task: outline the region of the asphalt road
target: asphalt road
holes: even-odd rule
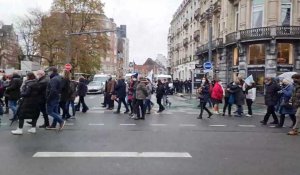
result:
[[[14,136],[10,134],[10,130],[15,129],[7,126],[9,116],[3,116],[0,131],[0,175],[51,175],[55,174],[64,175],[172,175],[256,175],[260,174],[267,175],[298,175],[298,171],[300,155],[298,154],[300,138],[285,135],[289,128],[278,129],[259,125],[262,115],[257,115],[251,118],[240,118],[215,116],[211,119],[205,118],[201,120],[196,119],[199,111],[189,100],[174,96],[170,97],[173,105],[162,114],[157,114],[153,111],[151,115],[146,116],[146,121],[134,121],[124,114],[117,115],[100,107],[102,95],[90,95],[86,99],[90,109],[86,114],[78,113],[75,120],[69,120],[66,128],[62,132],[48,131],[41,129],[34,135],[26,133],[22,136]],[[91,153],[91,152],[114,153],[121,156],[113,157],[98,156],[92,157],[80,157],[78,152]],[[191,157],[155,157],[158,152],[167,154],[174,153],[188,153]],[[46,152],[55,152],[62,157],[32,157],[37,153],[44,153]],[[120,157],[129,152],[134,152],[139,154],[147,152],[152,156]],[[65,152],[71,153],[73,157],[63,157]],[[290,126],[290,119],[285,123]]]

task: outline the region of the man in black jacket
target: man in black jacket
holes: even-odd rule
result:
[[[59,130],[62,130],[65,124],[65,122],[62,118],[58,112],[59,102],[61,91],[61,76],[59,76],[58,71],[56,68],[51,68],[50,71],[51,71],[50,76],[50,81],[47,88],[47,112],[52,118],[53,116],[53,122],[51,126],[46,128],[47,129],[56,129],[56,127],[57,121],[60,125]]]
[[[265,80],[266,87],[265,96],[265,104],[267,107],[267,112],[265,116],[263,121],[260,122],[264,125],[266,125],[269,119],[270,115],[272,115],[274,121],[269,124],[278,124],[278,119],[275,112],[275,106],[277,105],[279,98],[278,90],[279,92],[281,89],[279,85],[271,78],[270,77],[266,77]]]
[[[16,120],[17,118],[16,114],[17,110],[17,102],[20,98],[20,89],[22,84],[22,80],[20,76],[16,73],[13,73],[11,80],[8,87],[6,89],[5,95],[7,96],[8,100],[8,106],[13,112],[13,118],[9,119],[12,120]]]
[[[156,93],[157,103],[159,106],[159,111],[157,112],[161,112],[166,109],[164,107],[161,103],[162,99],[164,94],[165,94],[165,90],[164,85],[161,81],[162,80],[158,80],[157,88]]]
[[[126,88],[125,79],[121,78],[118,81],[116,86],[115,89],[117,95],[118,101],[118,107],[116,112],[114,113],[118,114],[120,113],[121,103],[123,103],[126,109],[127,110],[123,113],[127,114],[129,111],[128,106],[125,100],[126,96]]]
[[[49,120],[48,115],[46,111],[46,92],[49,81],[49,78],[46,76],[44,71],[43,70],[39,70],[38,72],[37,70],[37,76],[38,82],[40,89],[41,102],[40,105],[40,111],[43,115],[44,120],[44,124],[38,127],[41,128],[45,128],[49,126]]]

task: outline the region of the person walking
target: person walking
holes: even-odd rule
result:
[[[14,135],[22,135],[23,133],[24,120],[27,119],[32,119],[32,128],[27,131],[30,133],[36,133],[36,125],[40,112],[40,101],[41,103],[40,87],[37,80],[35,76],[31,71],[27,75],[27,79],[22,87],[21,94],[20,94],[22,98],[20,104],[18,112],[19,126],[16,130],[10,132]]]
[[[116,114],[120,114],[121,104],[123,103],[125,107],[126,111],[125,110],[124,114],[130,113],[129,112],[128,106],[125,100],[126,96],[126,86],[125,79],[123,78],[119,78],[119,79],[115,88],[116,93],[117,95],[118,100],[119,98],[118,102],[118,106],[117,111],[115,111]]]
[[[70,80],[70,94],[71,94],[70,98],[67,103],[66,106],[68,107],[66,107],[68,114],[69,112],[69,107],[71,106],[72,111],[72,115],[74,118],[76,113],[75,100],[77,96],[77,89],[78,83],[76,81],[72,80],[71,82]]]
[[[159,110],[157,112],[159,113],[165,110],[165,108],[162,104],[163,94],[164,96],[165,91],[164,84],[160,81],[162,80],[158,80],[156,93],[157,103],[159,106]]]
[[[200,104],[200,113],[198,117],[196,118],[198,119],[202,119],[203,117],[203,111],[205,110],[208,114],[208,118],[211,118],[212,114],[213,115],[210,111],[206,106],[207,103],[209,99],[210,95],[210,90],[209,92],[210,86],[208,79],[205,77],[203,77],[200,88],[197,90],[199,94]]]
[[[65,119],[69,118],[71,117],[68,110],[70,108],[66,108],[67,106],[67,102],[70,100],[71,96],[70,82],[71,76],[69,71],[65,70],[64,69],[64,73],[61,82],[62,87],[61,88],[61,95],[59,105],[62,110],[62,118]]]
[[[146,84],[144,84],[148,81],[147,80],[143,78],[140,78],[140,81],[137,86],[136,91],[136,111],[137,115],[136,118],[133,119],[138,120],[140,119],[143,120],[145,119],[145,114],[144,101],[148,95],[147,89],[146,88]],[[142,115],[141,117],[139,116]]]
[[[144,106],[145,110],[147,110],[146,114],[151,114],[151,103],[152,89],[152,85],[150,79],[147,79],[146,86],[148,95],[145,100]]]
[[[85,113],[89,110],[89,109],[85,102],[85,99],[84,99],[87,93],[87,85],[85,83],[85,78],[81,77],[79,80],[79,82],[77,90],[77,94],[79,97],[79,101],[75,108],[79,111],[80,111],[81,103],[82,105],[82,112]]]
[[[52,118],[53,116],[53,121],[50,127],[46,127],[46,129],[56,129],[56,125],[58,121],[59,125],[59,130],[61,130],[63,129],[65,125],[65,121],[63,120],[61,116],[58,112],[59,106],[59,100],[61,92],[61,79],[63,79],[59,76],[57,68],[53,67],[51,68],[50,69],[50,80],[47,87],[47,112]]]
[[[295,117],[296,109],[290,103],[290,99],[291,99],[294,87],[287,79],[284,79],[282,82],[282,90],[278,92],[282,95],[281,96],[279,102],[279,109],[280,119],[279,124],[275,127],[280,128],[282,128],[284,124],[285,120],[285,115],[289,115],[292,121],[292,125],[291,127],[292,129],[296,122],[296,115]]]
[[[222,116],[225,116],[226,110],[228,107],[228,116],[231,116],[231,111],[232,105],[233,104],[229,103],[230,96],[234,96],[232,95],[234,94],[230,93],[230,89],[233,84],[233,82],[232,82],[228,84],[225,90],[225,94],[224,101],[225,103],[223,108],[223,112]]]
[[[277,125],[278,124],[278,120],[277,116],[275,112],[275,106],[278,102],[279,98],[278,90],[279,92],[281,89],[279,85],[271,78],[270,77],[266,77],[265,80],[265,104],[267,107],[267,114],[266,112],[264,119],[260,122],[264,125],[266,125],[269,119],[270,115],[272,115],[274,121],[269,124],[273,124]]]
[[[237,79],[233,85],[232,85],[230,89],[230,93],[232,93],[234,97],[234,103],[237,107],[237,113],[236,113],[235,117],[242,117],[243,111],[243,106],[245,103],[245,95],[243,91],[241,82],[238,80]]]
[[[296,121],[295,125],[294,125],[292,130],[288,132],[288,135],[298,135],[298,131],[300,123],[300,74],[296,74],[292,76],[292,78],[294,82],[294,87],[292,96],[291,101],[292,99],[292,105],[296,110]]]
[[[249,85],[245,83],[244,83],[246,98],[246,102],[248,109],[248,115],[247,113],[246,117],[252,117],[253,113],[252,109],[252,105],[254,102],[256,98],[256,86],[254,82],[252,83],[249,84]]]
[[[40,91],[40,102],[39,106],[40,108],[40,112],[42,113],[44,120],[44,124],[39,126],[39,128],[44,128],[49,127],[49,120],[48,115],[46,109],[46,96],[47,86],[50,80],[49,79],[46,75],[44,71],[42,70],[38,70],[36,74],[37,74],[37,80],[39,85]]]
[[[4,75],[2,78],[3,83],[4,87],[4,95],[3,93],[4,99],[4,103],[2,104],[5,104],[5,109],[4,114],[9,114],[8,99],[7,94],[5,93],[7,88],[9,85],[10,84],[8,76]]]
[[[9,119],[12,120],[17,120],[16,111],[17,113],[17,101],[19,100],[20,96],[20,89],[22,85],[22,81],[21,77],[17,73],[13,73],[11,80],[8,87],[7,87],[5,92],[5,96],[7,96],[8,100],[8,106],[13,112],[13,118]]]
[[[220,82],[219,83],[219,79],[216,78],[214,82],[215,82],[215,83],[212,90],[211,98],[213,102],[214,106],[214,113],[216,114],[220,114],[219,111],[219,104],[222,103],[223,95],[224,91],[222,86]]]
[[[116,84],[115,80],[113,80],[111,76],[110,76],[107,83],[107,100],[108,108],[106,109],[111,110],[113,110],[114,106],[114,100],[116,100],[111,98],[115,95],[114,93]]]

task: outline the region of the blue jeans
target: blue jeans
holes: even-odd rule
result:
[[[150,99],[145,99],[144,104],[144,108],[146,111],[147,109],[149,113],[151,109],[151,103]]]
[[[237,110],[238,116],[242,116],[243,110],[243,109],[242,105],[237,105]]]
[[[8,106],[13,112],[13,118],[15,119],[16,118],[17,106],[17,100],[8,100]]]
[[[57,99],[55,99],[50,101],[47,104],[47,111],[48,115],[50,115],[53,119],[53,121],[51,127],[55,127],[58,121],[61,125],[63,122],[62,118],[58,112],[59,106],[59,100]]]
[[[71,106],[72,111],[72,115],[75,116],[75,111],[76,113],[75,106],[75,102],[72,100],[71,100],[67,102],[66,105],[66,110],[69,111],[69,107]]]

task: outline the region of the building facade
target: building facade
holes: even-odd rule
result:
[[[14,31],[13,25],[5,25],[1,26],[0,24],[0,68],[3,69],[12,69],[10,68],[19,69],[20,67],[20,61],[21,49],[18,43],[18,37]]]
[[[178,29],[179,35],[182,35],[185,26],[194,27],[195,33],[189,32],[189,34],[194,39],[195,47],[194,57],[196,57],[196,63],[201,64],[208,60],[208,27],[211,22],[212,28],[212,42],[214,71],[214,75],[220,78],[225,82],[229,82],[238,76],[246,77],[252,74],[257,83],[259,91],[263,92],[263,81],[265,77],[275,77],[283,72],[292,71],[300,71],[300,1],[296,0],[214,0],[185,0],[184,2],[189,5],[181,6],[181,13],[176,12],[170,28],[169,41],[169,56],[173,63],[172,69],[174,75],[178,74],[178,69],[184,65],[183,61],[185,57],[178,53],[176,45],[184,44],[184,40],[174,41],[174,37]],[[179,26],[174,27],[172,24],[180,18]],[[177,14],[185,14],[185,16],[175,18]],[[186,14],[193,13],[194,15],[190,14],[187,19]],[[188,21],[184,26],[183,20]],[[183,8],[193,6],[193,8]]]

